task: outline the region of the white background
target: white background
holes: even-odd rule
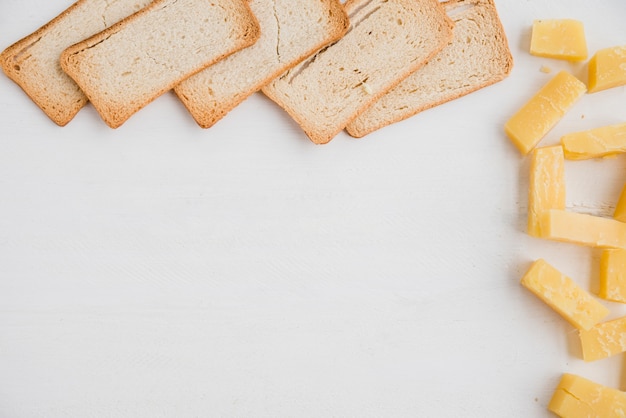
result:
[[[529,56],[530,25],[535,18],[576,18],[584,21],[590,53],[602,47],[626,44],[626,6],[622,0],[595,2],[579,0],[498,0],[497,4],[513,53],[516,65],[508,80],[357,140],[342,133],[326,146],[313,146],[286,113],[257,93],[210,130],[200,130],[172,93],[161,97],[116,130],[109,129],[89,105],[65,128],[56,127],[6,76],[0,75],[0,418],[53,417],[550,417],[545,408],[562,373],[573,372],[612,387],[626,389],[626,372],[620,356],[592,363],[582,362],[575,330],[518,284],[531,261],[541,256],[586,288],[597,289],[598,250],[533,239],[525,235],[528,164],[503,134],[503,123],[559,69],[568,69],[586,82],[586,66]],[[610,217],[626,177],[626,160],[621,156],[607,161],[567,162],[568,209]],[[556,144],[563,133],[626,121],[626,87],[585,96],[541,144]],[[70,0],[1,0],[0,5],[0,50],[30,33],[70,5]],[[606,303],[614,317],[626,315],[623,305]],[[554,69],[551,75],[538,71],[543,64]]]

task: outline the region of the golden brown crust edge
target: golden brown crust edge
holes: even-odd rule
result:
[[[413,112],[391,120],[379,123],[367,129],[361,129],[357,124],[351,124],[346,127],[346,132],[351,136],[355,138],[361,138],[377,130],[390,125],[407,119],[424,111],[454,100],[499,82],[506,78],[510,73],[513,67],[513,57],[510,50],[505,32],[495,6],[494,0],[448,0],[450,1],[440,3],[446,8],[452,8],[458,5],[469,4],[485,4],[491,7],[492,13],[495,14],[497,24],[495,30],[498,35],[502,37],[503,42],[506,47],[507,53],[504,58],[505,62],[504,71],[499,77],[495,77],[485,82],[478,85],[471,89],[438,101],[426,104],[414,110]]]
[[[280,99],[271,93],[271,90],[262,92],[275,102],[291,116],[303,130],[313,143],[320,145],[327,144],[349,124],[364,112],[374,103],[400,83],[411,74],[416,71],[438,53],[452,40],[454,24],[445,12],[443,6],[436,0],[434,0],[435,7],[439,8],[444,17],[444,21],[448,27],[447,36],[442,36],[438,47],[434,49],[422,62],[416,62],[413,66],[407,67],[406,71],[385,90],[371,96],[370,100],[366,101],[360,109],[345,122],[342,127],[329,134],[320,132],[316,130],[316,126],[308,123],[308,121],[303,120],[294,112]],[[344,5],[344,9],[349,16],[351,6],[359,8],[356,4],[361,0],[348,0]]]
[[[78,0],[58,15],[32,33],[19,40],[8,47],[0,54],[0,65],[5,75],[18,85],[33,102],[55,123],[60,126],[64,126],[71,121],[78,112],[88,101],[86,96],[82,102],[77,102],[75,106],[69,108],[67,112],[51,111],[50,106],[46,106],[47,101],[41,97],[40,93],[31,90],[29,86],[25,84],[21,75],[16,69],[13,60],[18,54],[48,31],[60,23],[66,15],[70,14],[77,8],[83,4],[86,0]]]
[[[250,7],[248,1],[242,1],[242,6],[247,9],[250,19],[249,24],[243,37],[244,42],[236,48],[220,56],[190,73],[182,76],[175,80],[168,86],[162,89],[147,100],[137,103],[120,114],[105,108],[96,96],[91,98],[87,91],[85,93],[107,125],[114,129],[118,128],[134,114],[163,94],[170,90],[185,79],[201,71],[216,62],[239,50],[251,45],[259,39],[260,35],[260,29],[259,24]],[[127,24],[132,22],[136,19],[144,14],[149,13],[167,0],[156,0],[146,7],[133,14],[102,31],[84,40],[65,49],[61,55],[60,62],[63,69],[66,73],[80,85],[80,72],[76,71],[72,64],[71,59],[74,55],[79,53],[83,50],[104,41],[113,34],[114,34]]]
[[[445,17],[444,21],[447,23],[448,29],[448,36],[444,39],[442,38],[439,46],[429,54],[425,60],[412,68],[408,69],[400,79],[399,79],[389,88],[369,101],[367,105],[362,107],[359,111],[342,129],[347,131],[351,136],[358,137],[351,134],[347,129],[348,126],[368,109],[372,105],[386,94],[395,88],[403,81],[421,68],[445,48],[453,38],[454,23],[446,12],[442,2],[437,1],[437,6],[444,15]],[[350,2],[354,0],[347,0]]]
[[[192,116],[195,121],[201,128],[206,129],[211,127],[254,93],[260,90],[273,80],[285,72],[291,69],[327,45],[336,41],[342,37],[347,31],[349,27],[349,19],[342,4],[337,0],[329,0],[330,3],[335,16],[338,24],[335,33],[331,34],[328,39],[312,48],[297,59],[278,69],[266,77],[262,82],[258,83],[248,91],[243,93],[234,100],[226,103],[215,111],[207,112],[200,114],[194,110],[190,100],[181,94],[174,87],[174,92],[184,105]]]
[[[425,60],[418,62],[413,66],[408,68],[400,77],[385,90],[375,95],[360,108],[345,125],[324,142],[320,142],[320,144],[328,143],[332,138],[338,134],[368,109],[373,104],[398,85],[404,80],[416,71],[423,67],[430,60],[446,47],[449,42],[453,39],[453,32],[454,24],[445,11],[442,5],[439,1],[435,1],[436,5],[444,15],[444,21],[448,27],[447,36],[441,38],[438,47],[432,50]],[[346,7],[350,3],[356,3],[357,0],[348,0]]]

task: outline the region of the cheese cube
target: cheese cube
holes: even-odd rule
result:
[[[591,295],[566,276],[550,265],[542,258],[533,263],[522,279],[521,284],[532,292],[573,325],[580,329],[589,329],[609,314],[609,310],[599,302]]]
[[[583,358],[586,361],[593,361],[609,357],[626,351],[626,317],[605,322],[597,325],[588,330],[579,330],[579,334],[582,346]]]
[[[626,222],[626,184],[623,188],[615,209],[614,216],[615,219],[621,222]]]
[[[584,245],[601,248],[617,248],[626,249],[626,224],[613,219],[606,218],[579,213],[575,213],[562,210],[552,209],[543,212],[540,223],[540,228],[541,238]]]
[[[610,301],[626,303],[626,250],[616,249],[604,250],[601,256],[600,265],[600,286],[598,295],[602,298]]]
[[[563,418],[609,418],[626,417],[626,393],[607,387],[573,374],[564,374],[559,383],[548,406],[548,410]]]
[[[586,91],[586,86],[574,76],[565,71],[561,71],[545,85],[513,116],[505,123],[505,132],[509,138],[523,154],[528,154],[539,142],[558,122],[565,114]]]
[[[619,86],[626,85],[626,46],[617,46],[610,48],[602,49],[595,54],[589,62],[588,69],[588,74],[589,92],[592,93]]]
[[[528,217],[528,235],[540,237],[540,225],[541,215],[545,210],[554,209],[560,209],[564,210],[566,202],[565,196],[564,155],[562,146],[549,146],[535,149],[532,154],[530,173],[529,202]]]
[[[575,61],[581,61],[587,59],[587,46],[585,36],[583,23],[579,21],[571,19],[553,19],[549,20],[535,20],[533,24],[530,49],[531,54],[537,56]]]
[[[564,149],[565,157],[571,160],[579,160],[595,158],[626,152],[626,123],[622,123],[569,134],[565,135],[561,138],[561,142]]]

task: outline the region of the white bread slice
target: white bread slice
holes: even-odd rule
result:
[[[403,79],[420,67],[450,41],[452,34],[452,24],[437,0],[349,0],[345,5],[351,26],[344,37],[287,72],[263,88],[264,93],[287,111],[298,123],[313,142],[320,144],[328,142],[362,111]]]
[[[257,18],[261,29],[261,36],[255,44],[233,54],[189,78],[173,89],[199,125],[204,128],[210,127],[248,97],[270,81],[278,76],[327,44],[340,38],[348,28],[348,18],[339,0],[250,0],[250,7]]]
[[[188,77],[230,54],[254,43],[259,37],[259,26],[249,7],[247,0],[156,0],[145,8],[98,34],[65,50],[61,56],[61,66],[77,83],[87,96],[106,123],[113,128],[118,127],[137,111]]]
[[[87,102],[87,98],[73,80],[62,70],[59,61],[62,51],[72,45],[107,28],[149,4],[153,0],[79,0],[55,18],[36,31],[10,46],[0,54],[0,63],[5,74],[22,88],[27,95],[58,125],[65,126]]]
[[[426,65],[410,76],[375,103],[347,126],[348,133],[355,137],[361,137],[373,131],[393,123],[407,118],[427,109],[457,98],[502,80],[509,74],[513,66],[513,60],[506,37],[497,13],[493,0],[452,0],[443,4],[455,24],[453,41]]]

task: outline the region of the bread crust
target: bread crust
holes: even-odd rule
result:
[[[72,79],[64,73],[60,66],[58,59],[63,49],[82,39],[87,36],[91,36],[104,28],[85,24],[81,27],[82,33],[74,32],[78,34],[59,46],[54,44],[55,31],[59,31],[69,38],[69,31],[63,30],[63,26],[71,23],[71,19],[84,10],[95,7],[92,0],[79,0],[34,32],[21,39],[5,49],[0,55],[0,64],[4,73],[19,86],[36,105],[40,107],[49,118],[59,126],[64,126],[69,123],[82,107],[87,103],[88,99]],[[127,16],[148,4],[150,0],[128,0],[124,8],[128,8]],[[55,48],[55,57],[51,59],[44,55],[49,53],[51,48]],[[103,10],[93,10],[100,20]],[[38,50],[42,45],[46,45],[42,50]]]
[[[442,4],[448,13],[453,12],[458,8],[464,6],[479,7],[491,18],[492,30],[488,35],[497,41],[498,52],[503,52],[501,56],[496,57],[499,63],[497,73],[491,74],[483,80],[468,87],[454,89],[449,93],[436,100],[412,106],[409,99],[403,102],[404,109],[389,117],[385,118],[381,117],[383,102],[390,103],[394,98],[401,100],[401,89],[415,90],[415,86],[419,81],[420,74],[428,69],[432,64],[428,64],[410,76],[369,108],[364,113],[354,120],[346,127],[346,131],[355,138],[360,138],[370,133],[389,125],[406,119],[423,111],[456,99],[501,81],[509,75],[513,67],[513,58],[508,45],[508,41],[503,27],[500,20],[493,0],[450,0]],[[453,21],[458,22],[472,15],[472,8],[453,16]],[[415,97],[419,102],[419,91],[415,91]],[[447,48],[441,51],[440,55],[445,56]],[[460,40],[456,33],[453,42]]]
[[[424,64],[429,59],[441,50],[451,40],[453,24],[437,0],[392,0],[381,2],[374,0],[349,0],[344,6],[351,20],[351,27],[346,35],[334,44],[330,45],[327,51],[333,52],[337,55],[351,57],[358,63],[353,66],[367,66],[377,60],[372,56],[382,52],[380,48],[389,48],[381,41],[377,42],[370,39],[362,39],[370,55],[359,56],[360,51],[347,49],[356,38],[343,42],[349,37],[352,30],[360,26],[359,18],[365,21],[383,8],[392,8],[404,11],[398,20],[408,19],[398,24],[413,27],[419,22],[408,20],[417,18],[421,6],[429,10],[429,14],[424,19],[434,19],[436,28],[426,50],[415,53],[414,61],[406,63],[394,69],[393,73],[388,73],[387,61],[374,63],[375,85],[373,89],[365,82],[355,84],[365,90],[365,94],[358,93],[358,97],[352,97],[341,104],[342,108],[337,113],[325,115],[317,109],[319,102],[304,110],[304,106],[295,102],[290,95],[301,94],[305,103],[316,93],[314,92],[307,97],[308,92],[296,92],[299,87],[308,88],[333,89],[343,82],[336,73],[313,80],[314,86],[302,86],[292,87],[289,80],[299,77],[301,72],[305,74],[309,65],[316,65],[315,61],[321,54],[326,53],[324,49],[311,58],[263,88],[263,92],[285,110],[302,128],[310,139],[317,144],[326,144],[364,111],[367,107]],[[396,22],[376,21],[382,25],[390,25],[378,30],[384,40],[388,29],[397,33]],[[347,86],[342,91],[329,93],[334,95],[335,105],[341,102],[337,97],[352,87]],[[321,126],[320,119],[329,120],[329,126]],[[407,51],[397,51],[397,55],[404,55]],[[324,108],[327,113],[332,113],[334,109]],[[346,58],[346,66],[352,65]],[[370,75],[364,75],[366,81]],[[323,114],[318,119],[317,113]],[[311,116],[316,114],[316,120]]]
[[[117,128],[135,113],[185,79],[231,54],[256,42],[260,35],[259,25],[251,10],[247,0],[156,0],[145,8],[99,33],[66,49],[61,55],[61,66],[80,86],[105,122],[112,128]],[[169,45],[164,48],[170,56],[168,61],[172,67],[165,68],[162,79],[151,79],[147,73],[128,74],[133,76],[126,82],[136,87],[136,91],[123,90],[122,77],[118,77],[109,72],[110,68],[102,63],[109,51],[102,50],[109,40],[130,37],[129,33],[135,30],[139,31],[138,43],[151,37],[153,31],[138,27],[148,22],[156,28],[158,22],[151,22],[159,12],[168,7],[179,7],[179,13],[188,13],[191,19],[205,19],[205,15],[190,12],[192,5],[206,3],[207,7],[216,7],[226,11],[227,7],[231,7],[228,20],[223,28],[210,27],[211,31],[208,35],[199,35],[183,24],[177,29],[187,31],[178,41],[183,45],[189,45],[193,42],[211,36],[219,29],[235,36],[228,45],[224,39],[215,40],[221,49],[208,51],[191,51]],[[129,47],[131,55],[145,55],[138,58],[140,63],[155,69],[165,65],[150,55],[147,51],[137,48],[134,42],[137,38],[131,38],[133,42],[125,42],[120,48]],[[180,64],[177,60],[189,59],[195,53],[200,57],[189,64]],[[85,70],[90,66],[106,74],[102,74]],[[164,30],[164,41],[174,42]],[[136,77],[143,78],[143,83],[139,82],[132,84]],[[171,11],[166,19],[174,19]],[[117,91],[111,91],[111,84],[116,87]],[[103,82],[108,82],[110,86],[105,86]]]
[[[256,44],[232,55],[185,80],[173,89],[198,125],[205,129],[211,127],[252,94],[258,91],[265,85],[326,45],[341,38],[348,29],[349,19],[339,0],[325,0],[313,2],[321,4],[319,19],[329,19],[324,24],[310,20],[311,25],[318,25],[319,41],[312,44],[303,39],[297,40],[305,46],[300,48],[299,55],[286,61],[281,61],[278,50],[280,42],[280,28],[288,25],[289,21],[281,21],[276,10],[278,0],[250,0],[250,4],[259,21],[261,28],[261,37]],[[248,67],[252,61],[257,61],[261,58],[270,58],[270,54],[263,53],[263,45],[275,40],[277,44],[271,52],[271,58],[277,58],[271,69],[253,69]],[[214,78],[220,74],[229,73],[238,79],[246,77],[252,80],[247,82],[242,80],[236,91],[229,91],[227,87],[218,84]],[[276,33],[272,32],[262,19],[263,8],[273,8],[275,12],[273,18],[278,26]],[[288,0],[287,4],[295,6],[290,11],[290,15],[304,12],[294,0]]]

